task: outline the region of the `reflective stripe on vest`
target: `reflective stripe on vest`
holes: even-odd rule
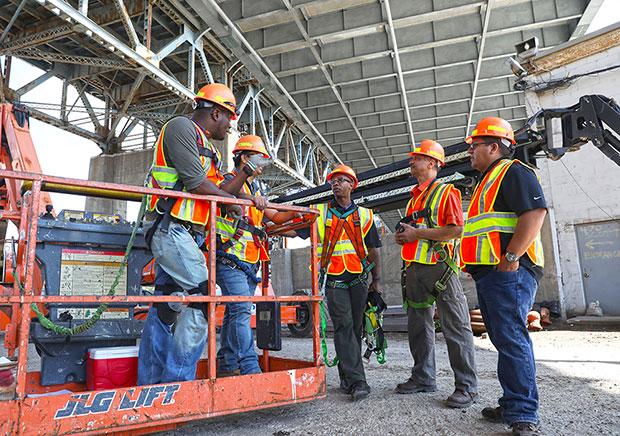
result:
[[[266,259],[261,259],[261,249],[257,245],[253,235],[249,231],[244,230],[236,243],[225,251],[236,256],[239,260],[253,264],[257,263],[260,260],[268,260],[268,255]],[[222,238],[222,242],[226,242],[234,236],[236,228],[233,220],[219,216],[217,218],[217,232]],[[250,207],[244,206],[243,210],[244,216],[248,218],[249,223],[257,227],[262,227],[264,212],[259,210],[254,207]],[[241,191],[247,194],[254,195],[246,181],[242,187]],[[229,174],[235,174],[234,172]]]
[[[519,218],[515,213],[494,211],[494,206],[497,195],[503,179],[510,166],[517,161],[505,159],[496,164],[485,176],[475,188],[469,207],[460,249],[462,263],[466,265],[495,265],[499,263],[501,256],[501,233],[514,233]],[[527,254],[533,263],[542,267],[544,263],[544,256],[539,232],[534,241],[527,250]]]
[[[418,197],[410,199],[407,206],[406,215],[409,216],[415,211],[422,210],[428,206],[431,211],[430,221],[437,227],[440,218],[444,212],[446,202],[453,187],[451,185],[434,182],[427,187]],[[401,251],[401,258],[407,262],[415,262],[425,264],[436,264],[437,260],[434,252],[432,249],[432,241],[426,240],[418,240],[413,242],[403,244]],[[452,240],[444,244],[451,257],[454,250],[454,244]],[[418,228],[428,228],[426,219],[420,217],[417,222]],[[428,198],[424,193],[428,193],[433,198]],[[437,186],[437,190],[434,194],[433,191]]]
[[[164,189],[172,189],[179,179],[177,170],[166,162],[163,144],[167,123],[162,128],[156,143],[151,171],[151,177],[147,186]],[[192,199],[177,199],[170,212],[172,216],[181,220],[201,225],[206,225],[209,217],[209,203],[204,201],[196,201]],[[208,179],[214,183],[218,184],[223,179],[219,171],[221,164],[221,158],[219,152],[210,142],[203,132],[202,128],[192,121],[197,133],[196,139],[198,148],[207,148],[213,155],[215,159],[211,159],[199,153],[200,162]],[[159,197],[154,195],[148,197],[147,203],[149,211],[155,211]],[[184,187],[182,191],[187,191]]]
[[[359,258],[356,253],[354,246],[343,229],[331,257],[327,274],[332,275],[340,275],[347,271],[351,273],[358,274],[363,272],[363,267]],[[329,204],[325,203],[317,206],[320,214],[317,219],[319,242],[317,249],[317,254],[320,259],[324,247],[325,242],[326,221]],[[373,223],[373,214],[371,210],[365,208],[359,207],[360,227],[362,231],[362,239],[367,235],[371,228]],[[329,224],[332,228],[336,227],[332,223],[339,218],[334,216]],[[352,214],[344,218],[353,225]],[[367,255],[368,250],[364,242],[364,250]]]

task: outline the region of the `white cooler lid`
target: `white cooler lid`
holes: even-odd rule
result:
[[[137,357],[139,348],[138,346],[122,346],[120,347],[94,348],[88,348],[89,358],[97,360],[100,359],[127,358],[130,357]]]

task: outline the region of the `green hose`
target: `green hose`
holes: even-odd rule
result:
[[[72,328],[68,328],[63,326],[57,325],[43,314],[35,303],[31,303],[31,309],[35,312],[40,323],[45,329],[53,331],[54,333],[66,336],[73,336],[84,332],[90,329],[98,322],[102,314],[108,309],[109,303],[102,303],[96,310],[94,314],[83,323]],[[137,219],[136,219],[123,259],[113,283],[106,296],[114,296],[117,287],[124,270],[127,265],[129,255],[134,244],[138,229],[145,213],[146,205],[146,196],[143,196]],[[14,276],[20,290],[25,293],[23,286],[19,280],[18,275],[14,273]]]

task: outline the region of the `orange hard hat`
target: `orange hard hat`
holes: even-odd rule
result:
[[[239,153],[246,151],[255,152],[261,153],[265,158],[270,158],[270,156],[265,145],[260,137],[256,135],[245,135],[240,137],[232,151],[233,155]]]
[[[431,157],[435,159],[440,162],[441,166],[445,166],[445,153],[443,148],[438,142],[428,139],[424,139],[418,146],[414,146],[414,150],[408,154],[411,156],[418,155],[422,155]]]
[[[499,117],[487,117],[479,121],[475,128],[471,133],[471,135],[466,138],[466,143],[471,144],[476,137],[494,137],[508,140],[512,145],[516,144],[513,128],[509,122]]]
[[[231,119],[233,120],[237,118],[236,109],[236,100],[232,90],[225,85],[220,83],[212,83],[204,86],[199,90],[194,99],[198,103],[202,100],[208,101],[216,104],[226,109],[232,113]]]
[[[339,165],[327,175],[327,182],[330,182],[333,176],[337,174],[343,174],[348,176],[354,180],[353,189],[355,189],[358,185],[358,180],[355,171],[350,167],[346,165],[343,164]]]

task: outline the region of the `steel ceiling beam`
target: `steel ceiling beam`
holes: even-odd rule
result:
[[[67,55],[63,53],[46,51],[34,48],[29,48],[13,50],[13,49],[6,50],[3,54],[10,55],[22,58],[31,59],[42,60],[50,62],[68,64],[72,64],[104,68],[113,68],[119,70],[133,70],[135,68],[125,62],[114,59],[99,57],[89,56]]]
[[[408,93],[421,92],[425,91],[449,88],[457,86],[470,85],[471,81],[467,81],[457,82],[448,84],[428,87],[409,90]],[[509,75],[497,76],[487,78],[479,79],[479,82],[493,81],[506,79],[508,78],[512,78],[515,76],[512,74],[507,74]],[[335,121],[342,119],[337,117],[330,117],[330,119],[324,120],[318,120],[314,121],[315,124],[328,123],[326,122]],[[376,114],[376,112],[367,112],[354,115],[354,117],[361,117]],[[384,114],[387,113],[401,111],[400,107],[395,109],[392,109],[380,112]],[[448,104],[452,102],[450,101],[448,102],[442,102],[442,104]]]
[[[27,0],[22,0],[18,6],[16,10],[6,26],[3,31],[1,36],[0,37],[0,45],[1,45],[7,36],[9,32],[23,8],[24,7]]]
[[[137,49],[141,44],[131,21],[131,18],[124,4],[123,0],[113,0],[114,5],[116,9],[119,14],[120,18],[126,33],[131,43],[132,48]],[[83,8],[80,8],[81,13]]]
[[[325,78],[329,84],[332,91],[340,105],[340,106],[353,129],[356,133],[362,146],[366,151],[369,159],[374,167],[378,167],[367,146],[364,139],[356,126],[355,122],[342,98],[341,94],[335,85],[331,75],[323,63],[322,59],[315,47],[311,45],[310,49]],[[294,10],[289,0],[282,0],[282,1],[287,9],[293,16],[295,22],[304,40],[309,41],[309,36],[298,15],[298,12]]]
[[[464,126],[449,126],[451,127],[436,128],[416,131],[417,134],[429,133],[433,133],[446,131],[455,130],[459,129],[464,130]],[[369,142],[377,141],[378,140],[387,138],[404,137],[408,134],[404,133],[402,134],[384,135],[380,137],[368,139]],[[333,145],[338,148],[342,153],[342,145],[346,145],[351,143],[355,143],[357,141],[343,141],[339,142],[334,142]],[[526,117],[515,118],[506,120],[510,122],[519,121],[527,119]],[[396,147],[406,145],[406,142],[401,144],[387,146],[387,148]],[[486,112],[498,111],[503,109],[492,109]],[[520,107],[513,107],[513,110]],[[463,139],[465,136],[463,134]]]
[[[463,66],[476,63],[476,59],[468,59],[466,60],[460,61],[437,65],[435,65],[403,71],[403,75],[407,76],[419,73]],[[334,84],[339,87],[380,80],[397,77],[397,73],[388,73],[380,75],[364,77],[348,81],[340,82]],[[291,95],[296,95],[324,90],[330,87],[327,85],[321,85],[310,88],[298,89],[290,91]],[[506,58],[507,58],[513,55],[512,53],[508,54],[502,54],[485,57],[481,60],[484,62]],[[549,49],[553,47],[545,47],[545,49]]]
[[[415,147],[415,142],[410,111],[408,101],[407,92],[404,80],[403,71],[401,66],[400,57],[397,41],[394,29],[394,25],[389,0],[383,0],[383,3],[388,22],[387,31],[392,44],[392,48],[394,56],[394,61],[397,71],[402,103],[406,121],[407,121],[407,129],[411,141],[412,147]]]
[[[474,79],[472,87],[472,93],[466,127],[466,132],[469,132],[474,111],[476,96],[480,74],[487,32],[490,20],[490,17],[493,4],[493,0],[488,0],[484,17],[480,39],[478,50],[478,56],[476,64]]]
[[[386,23],[380,22],[357,27],[349,29],[344,29],[329,33],[312,36],[310,41],[295,41],[263,47],[256,51],[263,56],[271,56],[284,53],[318,44],[327,44],[366,35],[382,32],[385,30]],[[453,7],[438,10],[426,13],[419,14],[394,20],[394,28],[404,28],[435,21],[439,21],[451,18],[473,14],[477,12],[479,8],[483,6],[485,2],[479,0],[479,2]],[[529,2],[529,0],[498,0],[506,6],[514,4]],[[327,9],[323,12],[319,9],[318,14],[333,12]],[[290,17],[287,22],[293,21]]]
[[[48,114],[32,108],[29,108],[29,112],[31,117],[38,120],[87,139],[90,140],[101,146],[105,139],[94,133],[82,128],[74,126]]]
[[[371,95],[365,97],[360,97],[344,101],[348,104],[370,100],[375,100],[397,96],[401,93],[398,92],[391,92],[383,94]],[[424,104],[420,105],[410,106],[410,109],[418,109],[426,107],[430,107],[448,104],[455,102],[468,101],[469,97],[461,99],[449,100]],[[515,94],[522,94],[522,91],[510,91],[501,93],[488,94],[478,97],[478,99],[489,98],[499,96]],[[409,90],[407,94],[423,91],[446,88],[446,85],[437,85],[439,86],[413,89]],[[332,102],[332,103],[319,104],[304,107],[304,110],[308,111],[309,110],[334,106],[337,104]],[[462,81],[447,85],[450,86],[458,86],[471,84],[471,81]],[[377,114],[374,112],[355,114],[353,118],[375,114]],[[328,122],[331,120],[323,120],[321,121],[314,121],[315,124]],[[384,113],[394,112],[398,109],[392,109],[381,112]],[[514,77],[511,75],[505,75],[504,76],[500,76],[497,78]],[[344,117],[335,117],[332,120],[344,119]],[[482,78],[481,81],[488,80]]]
[[[114,53],[118,52],[146,70],[150,76],[174,93],[189,100],[193,99],[194,94],[180,83],[177,79],[165,73],[130,47],[111,34],[89,18],[83,15],[77,10],[62,0],[36,0],[39,2],[51,7],[52,12],[64,15],[79,25],[77,28],[80,32],[104,46]]]
[[[410,106],[409,109],[421,109],[446,105],[451,105],[456,103],[469,102],[470,97],[445,101],[413,106]],[[484,100],[484,99],[500,97],[510,95],[522,95],[523,91],[508,91],[510,92],[495,93],[477,97],[477,100]],[[354,115],[354,118],[360,118],[375,115],[380,115],[402,111],[398,108],[396,109],[385,110],[378,114],[373,111]],[[323,124],[342,120],[345,117],[335,117],[328,120],[314,121],[315,124]],[[462,82],[462,84],[472,83],[470,82]],[[349,103],[353,102],[353,99],[346,102]],[[360,127],[361,131],[367,127]],[[357,101],[361,101],[366,99],[358,99]],[[399,95],[397,93],[390,95]],[[312,108],[306,108],[307,110]]]
[[[257,53],[230,19],[219,6],[215,0],[186,0],[192,7],[222,39],[228,36],[231,49],[239,58],[246,57],[250,59],[253,64],[248,63],[247,68],[251,70],[255,76],[260,76],[265,75],[271,80],[272,84],[284,97],[287,104],[291,106],[322,144],[337,161],[341,162],[340,158],[325,139],[282,84]],[[220,19],[226,23],[226,28],[220,21]]]

